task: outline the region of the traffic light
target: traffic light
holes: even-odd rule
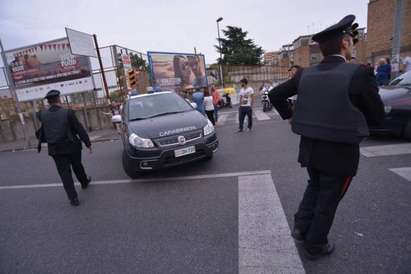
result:
[[[132,69],[127,72],[128,87],[131,89],[132,89],[136,88],[137,84],[137,75],[135,70],[133,69]]]

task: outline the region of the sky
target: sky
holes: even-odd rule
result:
[[[360,27],[366,27],[368,0],[297,0],[209,0],[205,1],[159,0],[110,0],[0,0],[0,37],[6,50],[63,37],[65,36],[65,27],[96,35],[100,46],[115,44],[127,47],[144,53],[150,51],[184,52],[189,53],[194,52],[194,47],[201,53],[205,54],[207,64],[214,63],[219,56],[215,49],[217,33],[216,18],[223,17],[220,28],[224,29],[227,25],[240,27],[249,32],[248,36],[266,51],[278,50],[282,45],[290,43],[299,36],[317,32],[337,22],[346,15],[355,14]]]

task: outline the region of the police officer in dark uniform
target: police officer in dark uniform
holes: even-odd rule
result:
[[[270,91],[269,98],[283,119],[289,119],[292,126],[292,131],[301,136],[298,160],[302,167],[306,167],[309,175],[309,181],[302,200],[295,216],[295,222],[292,234],[297,243],[302,244],[303,254],[309,259],[315,259],[333,253],[334,245],[328,242],[328,234],[332,225],[337,207],[351,183],[352,177],[356,175],[359,162],[359,145],[362,139],[369,135],[368,125],[381,123],[384,116],[384,106],[378,93],[378,89],[374,72],[365,66],[347,63],[351,58],[352,48],[356,41],[358,23],[353,24],[356,16],[348,15],[336,24],[314,35],[312,39],[318,43],[324,58],[320,64],[307,68],[299,70],[293,78],[276,87]],[[287,102],[287,98],[298,95],[294,110]]]
[[[91,180],[86,174],[83,166],[81,162],[81,152],[82,148],[81,141],[85,143],[86,147],[92,152],[91,143],[88,135],[84,128],[75,115],[74,111],[69,109],[64,109],[61,105],[60,96],[60,92],[56,90],[52,90],[47,93],[46,98],[50,106],[48,110],[43,110],[38,113],[38,117],[42,124],[42,133],[44,141],[48,143],[48,153],[54,160],[58,171],[71,204],[78,207],[79,203],[71,172],[71,167],[83,189],[87,188]]]

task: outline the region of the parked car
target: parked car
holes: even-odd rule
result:
[[[122,114],[113,116],[112,123],[121,123],[121,137],[123,144],[123,155],[122,160],[124,170],[129,177],[136,178],[141,171],[159,169],[173,166],[201,159],[211,159],[218,148],[218,139],[214,128],[210,121],[204,116],[194,109],[194,104],[192,105],[175,92],[157,92],[159,93],[146,94],[134,96],[126,100],[122,109]]]
[[[372,134],[381,133],[389,133],[406,138],[406,139],[411,140],[411,71],[409,71],[392,80],[388,86],[384,86],[380,88],[379,93],[384,103],[386,116],[382,125],[377,128],[370,128]]]

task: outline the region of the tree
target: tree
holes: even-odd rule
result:
[[[222,59],[219,58],[218,61],[220,64],[233,65],[257,65],[261,63],[263,51],[261,47],[256,45],[252,39],[247,39],[246,37],[248,33],[247,31],[243,31],[242,28],[231,26],[227,26],[227,30],[221,30],[226,38],[220,38],[221,46],[221,51],[219,45],[215,46],[218,52],[223,55]]]
[[[146,61],[141,57],[137,54],[134,54],[130,53],[131,64],[134,69],[142,70],[147,71],[148,71],[148,67]]]

